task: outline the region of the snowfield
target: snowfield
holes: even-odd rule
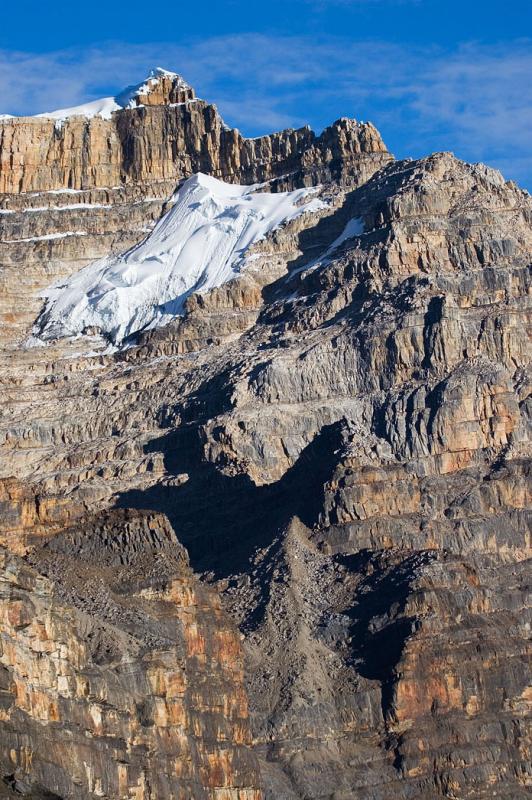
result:
[[[203,293],[232,279],[244,269],[249,248],[280,226],[307,212],[314,212],[327,206],[314,196],[316,189],[302,189],[285,193],[269,193],[257,191],[257,187],[228,184],[200,173],[186,180],[175,196],[175,203],[143,242],[118,257],[108,257],[92,263],[65,281],[58,282],[42,293],[47,301],[32,333],[43,340],[78,335],[88,328],[98,328],[117,345],[133,333],[164,325],[183,313],[185,300],[193,292]]]

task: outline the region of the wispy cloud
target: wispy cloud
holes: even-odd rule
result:
[[[142,78],[150,66],[160,65],[180,71],[205,98],[217,103],[226,120],[252,136],[283,126],[298,126],[308,122],[319,129],[340,115],[371,118],[381,130],[390,148],[398,155],[420,155],[436,149],[450,149],[469,160],[482,160],[499,167],[508,175],[532,186],[532,157],[529,133],[532,127],[532,41],[524,39],[489,47],[479,43],[469,43],[448,51],[432,46],[416,47],[376,41],[356,41],[338,38],[277,37],[258,34],[243,34],[188,42],[187,46],[109,43],[80,51],[66,50],[45,54],[0,51],[0,97],[5,113],[32,113],[70,105],[113,92]]]

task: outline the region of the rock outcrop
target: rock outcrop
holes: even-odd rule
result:
[[[0,615],[3,624],[0,651],[1,718],[0,759],[2,785],[12,789],[17,796],[77,798],[212,798],[218,800],[261,800],[257,762],[251,751],[246,695],[244,690],[240,639],[214,592],[193,577],[186,554],[162,515],[134,512],[112,512],[101,517],[84,520],[37,548],[27,560],[1,550]]]
[[[212,107],[189,100],[184,106],[141,107],[117,112],[111,120],[72,120],[53,136],[82,123],[131,134],[116,166],[124,208],[195,169],[238,181],[274,180],[265,190],[322,182],[327,209],[294,221],[258,244],[254,269],[207,293],[189,296],[184,316],[164,328],[146,333],[120,353],[103,352],[92,337],[3,352],[1,380],[6,399],[0,417],[4,568],[1,595],[6,634],[2,642],[2,762],[7,790],[64,797],[150,797],[238,798],[366,800],[525,799],[532,788],[530,720],[530,388],[530,268],[532,260],[532,199],[490,168],[465,164],[447,153],[392,163],[374,130],[341,120],[317,138],[306,129],[247,142],[221,126]],[[3,198],[26,220],[28,193]],[[237,639],[226,611],[244,634],[245,677]],[[67,775],[58,767],[66,740],[73,756]],[[45,724],[53,749],[44,755],[37,733]],[[25,253],[11,250],[13,268],[26,269]],[[99,225],[101,211],[87,209],[87,224]],[[34,213],[46,236],[48,210]],[[163,189],[149,211],[155,218],[162,207]],[[180,541],[203,580],[193,577]],[[89,198],[106,189],[83,185]],[[72,242],[70,270],[81,252]],[[107,228],[117,224],[113,199]],[[177,140],[175,156],[160,153]],[[116,232],[113,247],[128,238]]]
[[[198,171],[232,182],[254,183],[276,179],[283,188],[314,184],[329,178],[346,178],[351,183],[358,174],[360,183],[390,158],[379,134],[370,123],[359,123],[349,119],[340,119],[318,136],[307,127],[246,140],[236,129],[228,129],[214,106],[197,99],[174,105],[155,104],[117,111],[111,119],[74,117],[66,120],[59,127],[52,118],[13,118],[0,122],[0,187],[2,194],[89,191],[141,184],[165,197],[178,181]],[[4,198],[4,208],[10,210],[8,198]],[[157,184],[164,184],[163,193]]]

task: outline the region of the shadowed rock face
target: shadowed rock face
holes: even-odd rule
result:
[[[529,297],[532,253],[532,202],[529,195],[484,166],[469,166],[447,154],[385,165],[362,178],[343,148],[340,173],[321,173],[329,208],[277,231],[257,247],[254,270],[207,294],[189,297],[185,318],[141,338],[115,357],[92,351],[94,342],[60,342],[33,350],[5,350],[1,378],[7,399],[0,422],[4,559],[2,598],[8,645],[2,652],[2,766],[7,793],[67,797],[132,797],[256,798],[360,800],[528,797],[532,785],[529,687],[530,461]],[[245,677],[228,613],[244,634]],[[149,117],[150,108],[117,113],[114,124]],[[361,220],[356,235],[332,247],[351,219]],[[38,732],[45,726],[54,756],[46,759]],[[56,662],[50,639],[66,643],[66,658]],[[66,774],[59,768],[67,739],[72,764]],[[192,576],[183,547],[204,580]],[[129,185],[145,186],[137,173]]]

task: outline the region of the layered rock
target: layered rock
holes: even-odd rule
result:
[[[390,158],[379,134],[371,124],[341,118],[318,136],[307,127],[246,140],[236,129],[228,129],[214,107],[201,100],[191,100],[175,105],[153,104],[117,111],[111,119],[75,117],[66,119],[59,128],[53,118],[13,118],[1,121],[0,182],[4,208],[10,210],[9,195],[23,192],[80,191],[107,189],[141,183],[163,196],[181,179],[200,171],[231,182],[252,183],[278,178],[281,186],[313,185],[330,177],[366,178]]]
[[[0,606],[2,637],[0,650],[1,710],[0,768],[4,787],[10,787],[18,796],[76,798],[211,798],[219,800],[260,800],[257,763],[249,748],[250,739],[238,632],[231,625],[213,591],[200,584],[189,568],[186,554],[163,517],[153,514],[115,512],[95,519],[86,519],[33,552],[28,564],[5,549],[1,551]]]
[[[194,564],[216,587],[244,635],[253,742],[260,761],[266,798],[360,799],[523,798],[530,793],[529,574],[530,438],[529,313],[532,213],[530,196],[485,167],[465,165],[447,153],[363,173],[340,135],[353,125],[334,126],[340,168],[313,156],[322,146],[310,141],[296,180],[329,180],[330,209],[280,230],[259,246],[256,270],[208,293],[189,297],[185,316],[116,356],[91,353],[92,340],[4,353],[2,379],[9,401],[1,417],[3,473],[10,531],[3,540],[27,555],[8,557],[54,593],[78,647],[89,646],[76,621],[81,613],[99,621],[114,658],[118,633],[131,644],[135,676],[148,673],[142,638],[159,635],[162,611],[183,564],[178,545],[162,536],[141,547],[129,542],[116,506],[164,512]],[[208,711],[185,779],[191,797],[208,797],[213,785],[202,777],[204,747],[220,751]],[[213,628],[201,613],[197,624],[207,626],[209,675],[221,675],[214,638],[227,623],[206,588]],[[246,759],[241,771],[224,771],[228,790],[257,791],[253,762]],[[116,702],[127,718],[125,739],[137,725],[163,760],[158,723],[148,726]],[[242,691],[237,651],[216,691],[233,700]],[[245,726],[244,705],[228,700],[232,750],[248,757],[231,719]],[[7,764],[14,781],[43,782],[44,771]],[[10,713],[8,735],[22,737],[36,722]],[[114,755],[101,762],[99,777],[116,792]],[[90,652],[91,668],[102,682],[120,680]],[[118,112],[115,120],[148,119],[152,108]],[[74,791],[55,770],[47,791]],[[251,180],[258,179],[265,163],[254,149]],[[62,706],[63,720],[87,710],[81,705]],[[92,577],[105,587],[105,603],[92,593]],[[142,187],[146,174],[141,166],[127,179]],[[172,767],[160,761],[159,794]],[[24,643],[24,626],[12,636],[17,647]],[[125,614],[137,609],[140,597],[145,618]],[[154,114],[175,114],[174,109],[154,107]],[[57,538],[42,542],[49,524]],[[169,615],[181,615],[181,595]],[[136,777],[142,758],[128,765]],[[89,512],[104,523],[83,522]]]
[[[126,107],[113,112],[109,117],[68,115],[59,120],[46,116],[0,119],[0,314],[4,340],[23,335],[38,311],[38,303],[27,299],[56,279],[72,273],[91,260],[127,248],[142,239],[159,216],[180,181],[199,171],[235,183],[254,183],[274,180],[273,191],[313,185],[333,179],[352,185],[360,184],[391,158],[374,126],[341,118],[318,136],[309,127],[248,139],[226,126],[214,106],[194,97],[194,91],[178,77],[164,73],[146,81]]]

